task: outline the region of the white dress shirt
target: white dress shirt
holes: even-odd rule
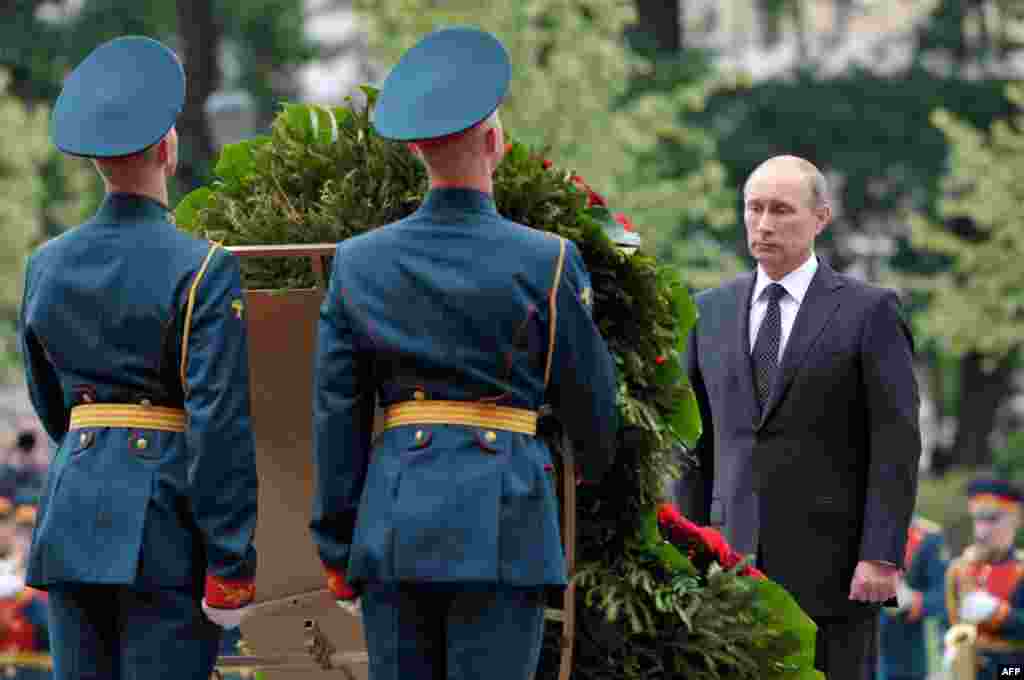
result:
[[[781,334],[778,360],[780,363],[799,309],[818,267],[817,256],[813,252],[806,262],[776,282],[783,286],[787,293],[780,298]],[[774,282],[766,273],[760,265],[758,265],[754,290],[750,309],[749,338],[750,343],[749,350],[753,351],[759,329],[767,311],[768,295],[764,294],[767,287]]]

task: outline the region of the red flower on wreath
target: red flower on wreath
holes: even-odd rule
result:
[[[606,207],[607,205],[605,199],[589,187],[589,186],[579,175],[573,174],[570,179],[576,187],[587,194],[588,198],[587,208],[591,207],[595,205]]]
[[[685,552],[696,562],[701,563],[712,561],[716,562],[724,569],[732,569],[743,559],[744,555],[734,550],[717,530],[707,527],[701,527],[684,517],[675,505],[670,503],[663,503],[658,508],[657,514],[659,526],[668,533],[670,541]],[[766,578],[764,573],[749,564],[740,571],[740,575],[762,579]]]
[[[634,232],[634,226],[629,218],[623,213],[619,212],[614,215],[615,220],[621,225],[626,232]]]

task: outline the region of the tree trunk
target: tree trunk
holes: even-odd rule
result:
[[[851,18],[853,13],[854,5],[853,0],[834,0],[833,4],[834,16],[834,20],[833,25],[827,40],[829,47],[834,49],[844,43],[847,37]]]
[[[957,426],[952,451],[955,464],[969,466],[989,465],[992,461],[992,452],[989,441],[994,428],[997,411],[1011,393],[1013,372],[1017,362],[1017,352],[1012,353],[999,362],[991,373],[986,373],[983,365],[985,356],[972,352],[964,356],[960,365],[960,383]]]
[[[793,2],[790,8],[790,14],[794,24],[797,43],[799,60],[802,64],[806,64],[809,57],[810,47],[804,19],[804,15],[803,6],[798,2]]]
[[[216,145],[205,112],[206,101],[219,85],[220,75],[219,54],[222,37],[222,29],[215,20],[212,0],[177,0],[176,6],[182,55],[187,81],[185,105],[178,124],[181,147],[178,175],[183,190],[187,192],[205,183],[206,168],[216,152]]]
[[[681,3],[677,0],[636,0],[637,23],[633,28],[638,37],[643,39],[644,44],[640,45],[638,40],[638,47],[651,47],[660,52],[676,53],[682,49],[682,23],[683,17]]]
[[[756,5],[758,18],[761,31],[761,40],[763,47],[770,49],[775,48],[780,43],[782,36],[781,26],[782,22],[782,14],[777,10],[776,3],[771,0],[757,0]]]

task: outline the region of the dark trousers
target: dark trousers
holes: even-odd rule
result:
[[[815,655],[815,667],[823,672],[828,680],[872,680],[875,676],[878,663],[878,612],[856,618],[820,618],[814,620],[818,626]]]
[[[543,636],[545,599],[543,591],[535,589],[499,588],[465,590],[416,584],[370,584],[362,596],[363,622],[369,656],[370,680],[529,680],[536,671]]]
[[[200,600],[191,589],[136,590],[126,587],[88,584],[50,588],[49,593],[51,652],[54,662],[53,680],[209,680],[216,659],[222,630],[207,619],[201,611]]]
[[[879,655],[879,615],[877,610],[872,610],[868,615],[851,618],[813,618],[818,628],[817,632],[814,667],[824,673],[827,680],[874,680],[877,671]],[[766,566],[760,543],[755,558],[755,563],[771,579],[771,573]]]

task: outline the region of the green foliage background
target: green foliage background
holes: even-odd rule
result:
[[[930,303],[918,320],[930,336],[942,338],[943,349],[958,356],[972,349],[997,360],[1024,344],[1024,269],[1020,265],[1020,253],[1024,251],[1024,220],[1019,207],[1024,195],[1024,132],[1024,116],[1019,113],[1024,102],[1024,86],[1008,86],[1007,99],[1018,108],[1015,115],[996,121],[986,129],[979,129],[944,108],[936,111],[930,119],[943,134],[951,149],[947,173],[942,182],[943,194],[938,204],[938,216],[961,228],[950,229],[924,214],[914,215],[912,241],[918,249],[945,258],[950,266],[936,275],[907,277],[915,287],[928,295]]]
[[[499,211],[509,219],[574,240],[590,271],[594,292],[594,318],[615,357],[619,371],[618,403],[629,437],[622,439],[613,468],[597,487],[580,487],[578,502],[578,594],[581,617],[575,678],[688,678],[718,679],[817,678],[807,659],[808,647],[813,654],[813,626],[788,594],[771,582],[756,582],[713,566],[704,574],[659,535],[654,513],[665,479],[678,474],[677,442],[693,443],[701,430],[695,400],[682,372],[680,357],[697,311],[679,275],[642,251],[628,257],[616,249],[604,232],[615,221],[606,207],[587,207],[587,199],[557,163],[545,169],[542,154],[514,142],[495,176],[495,196]],[[406,216],[418,207],[429,185],[422,165],[404,146],[381,139],[373,132],[369,114],[376,91],[365,87],[369,106],[329,108],[289,104],[276,119],[271,134],[225,148],[216,166],[217,181],[186,196],[175,212],[179,226],[225,244],[332,243]],[[314,285],[313,273],[300,261],[242,261],[245,284],[251,288],[292,288]],[[555,678],[558,667],[558,631],[551,627],[538,677]]]
[[[370,48],[386,63],[393,63],[425,33],[444,26],[470,24],[495,34],[508,49],[513,66],[512,86],[502,108],[502,122],[530,147],[558,149],[561,162],[616,199],[617,208],[628,213],[649,245],[649,251],[674,264],[688,285],[699,289],[715,285],[744,267],[734,250],[723,247],[718,234],[734,224],[737,193],[727,182],[726,166],[718,160],[715,131],[694,121],[692,115],[703,111],[708,98],[719,88],[735,89],[735,78],[715,73],[708,56],[688,51],[669,62],[630,48],[622,36],[637,19],[635,0],[530,0],[526,2],[491,2],[484,13],[478,0],[354,0],[353,7],[367,24]]]
[[[81,164],[62,158],[51,149],[48,137],[48,109],[42,106],[30,107],[7,93],[8,73],[0,68],[0,226],[0,350],[0,384],[12,380],[21,370],[14,330],[23,287],[25,255],[43,236],[46,222],[77,217],[81,213],[79,196],[47,194],[48,183],[59,183],[73,190],[81,187],[87,171]]]

